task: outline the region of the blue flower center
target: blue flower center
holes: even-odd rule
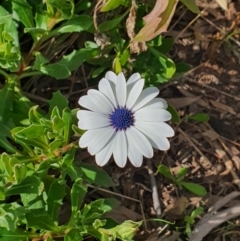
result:
[[[133,112],[132,112],[126,108],[122,107],[118,107],[113,113],[109,115],[110,120],[111,124],[116,130],[116,131],[121,130],[125,130],[131,126],[134,125],[134,116]]]

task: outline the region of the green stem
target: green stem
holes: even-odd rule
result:
[[[1,69],[0,70],[0,74],[6,78],[7,81],[10,77],[6,72]]]
[[[19,80],[23,78],[36,76],[37,75],[42,75],[43,73],[39,71],[32,71],[34,72],[29,72],[23,73],[19,76]]]

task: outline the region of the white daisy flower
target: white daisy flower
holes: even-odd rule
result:
[[[150,158],[153,156],[153,147],[160,150],[165,150],[169,149],[170,145],[167,137],[172,137],[174,133],[173,129],[163,121],[171,120],[171,114],[166,110],[167,104],[165,100],[161,98],[155,98],[159,93],[158,87],[150,87],[143,90],[144,82],[139,73],[134,74],[126,81],[123,73],[117,75],[109,70],[104,78],[100,80],[98,87],[100,91],[92,89],[87,92],[87,95],[80,98],[79,103],[81,106],[90,110],[79,110],[77,116],[79,120],[78,127],[83,130],[88,130],[80,137],[79,146],[82,148],[88,147],[88,152],[96,157],[96,163],[100,166],[105,165],[109,160],[112,154],[118,167],[125,167],[128,158],[134,166],[138,167],[142,166],[143,156]]]

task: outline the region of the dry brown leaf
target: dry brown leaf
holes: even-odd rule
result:
[[[134,41],[138,42],[147,41],[151,40],[160,34],[166,31],[170,22],[175,11],[176,6],[178,2],[178,0],[156,0],[155,6],[151,12],[142,19],[144,19],[146,24],[145,25],[139,32],[134,39]]]
[[[133,40],[135,36],[135,31],[134,31],[136,20],[136,10],[137,8],[135,0],[132,0],[132,6],[131,6],[129,15],[126,21],[126,27],[128,35],[131,40]],[[130,44],[130,52],[138,54],[147,50],[147,46],[145,42],[139,42],[131,41]]]
[[[130,39],[132,40],[135,36],[135,31],[134,31],[136,20],[136,10],[137,8],[135,0],[132,0],[132,5],[130,9],[129,15],[126,21],[126,25],[127,33]]]
[[[228,106],[217,101],[211,100],[211,99],[209,100],[212,105],[218,109],[222,110],[226,112],[230,112],[228,113],[235,115],[236,113],[233,109],[232,107]]]
[[[239,171],[240,169],[240,158],[237,156],[233,156],[232,159],[233,163],[234,161],[235,166]]]
[[[141,219],[142,217],[142,216],[135,212],[129,209],[124,207],[125,206],[120,206],[118,207],[105,215],[105,216],[110,218],[114,220],[119,223],[121,223],[127,220],[129,220],[136,221]]]
[[[228,1],[226,0],[216,0],[216,1],[220,6],[223,10],[227,11],[228,7],[227,4],[228,6]]]
[[[214,131],[210,129],[211,130],[208,130],[202,133],[202,135],[208,138],[209,138],[210,141],[213,141],[219,138],[219,135]]]
[[[187,106],[197,101],[202,97],[200,96],[196,96],[194,97],[186,97],[176,98],[172,98],[166,99],[166,101],[177,109]]]
[[[185,210],[189,203],[187,198],[185,197],[180,197],[179,199],[175,199],[177,200],[171,204],[164,210],[163,215],[164,216],[165,216],[167,220],[172,221],[174,221],[180,218],[182,218],[182,214],[183,215]]]

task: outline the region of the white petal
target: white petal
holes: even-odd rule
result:
[[[137,110],[146,104],[154,98],[159,94],[159,92],[158,88],[154,87],[151,87],[144,89],[140,95],[132,110],[135,111]]]
[[[83,148],[87,147],[92,139],[93,137],[94,139],[94,132],[92,131],[86,131],[81,137],[79,141],[79,145],[82,149]]]
[[[108,71],[105,76],[105,78],[112,82],[116,84],[117,80],[117,76],[114,72],[110,71]]]
[[[116,134],[114,145],[113,155],[116,163],[119,167],[123,168],[126,164],[127,160],[127,144],[126,140],[125,131],[118,131]]]
[[[134,116],[136,121],[140,121],[153,122],[158,122],[167,121],[171,119],[171,114],[167,111],[163,109],[153,109],[143,108],[145,109],[141,109],[136,112],[135,112]]]
[[[80,119],[85,118],[96,117],[96,118],[100,117],[105,118],[103,117],[107,118],[109,116],[103,113],[99,113],[86,110],[78,110],[77,113],[77,118]]]
[[[170,137],[174,136],[174,130],[167,124],[163,122],[148,122],[136,121],[135,123],[135,127],[139,129],[139,128],[143,129],[147,132],[155,133],[160,136],[163,137]]]
[[[130,91],[130,92],[127,98],[126,106],[128,109],[132,108],[132,107],[135,103],[142,91],[144,84],[144,79],[141,79],[137,81],[134,85]]]
[[[100,108],[103,113],[110,114],[112,111],[113,113],[114,108],[112,104],[109,100],[104,94],[99,91],[92,89],[88,91],[88,96],[90,97],[92,102]]]
[[[168,106],[167,102],[164,99],[160,98],[154,98],[154,99],[150,101],[141,108],[142,109],[147,107],[149,109],[166,109]]]
[[[97,165],[102,166],[104,166],[109,160],[113,152],[114,137],[113,139],[112,137],[109,141],[101,151],[97,153],[95,157]]]
[[[116,86],[116,92],[118,103],[118,104],[120,107],[124,107],[126,103],[126,81],[124,76],[123,73],[120,73],[118,76]]]
[[[131,75],[127,82],[127,97],[129,93],[133,86],[136,82],[137,81],[141,79],[141,77],[139,73],[133,73],[135,74]]]
[[[141,166],[143,161],[143,157],[141,153],[138,149],[136,143],[135,145],[135,141],[130,133],[126,135],[128,143],[127,146],[128,144],[128,157],[133,166],[138,167],[140,167]]]
[[[142,133],[146,134],[145,135],[148,139],[153,147],[164,151],[169,149],[170,145],[170,144],[167,138],[159,135],[158,133],[150,131],[145,128],[141,128],[139,125],[135,127],[142,132]]]
[[[111,102],[116,109],[117,107],[116,96],[115,96],[112,88],[110,83],[109,82],[106,78],[104,78],[100,80],[98,87],[100,92],[102,92]]]
[[[110,126],[110,121],[106,115],[102,113],[93,112],[89,111],[81,110],[77,112],[77,116],[79,120],[78,125],[79,128],[83,130],[94,129],[106,126]]]
[[[94,136],[89,143],[88,148],[89,153],[92,155],[94,155],[102,150],[103,148],[110,139],[111,138],[115,131],[112,127],[105,127],[101,128],[92,130],[88,130],[94,132]]]
[[[98,104],[93,103],[90,97],[85,95],[86,96],[82,96],[80,99],[78,103],[83,107],[92,111],[104,113],[101,106],[97,105]]]
[[[131,75],[127,82],[127,85],[134,84],[137,80],[141,79],[141,77],[139,73],[135,73]]]
[[[126,130],[126,135],[129,142],[131,141],[131,145],[134,142],[137,148],[137,151],[141,153],[143,155],[148,158],[151,158],[153,155],[153,150],[151,145],[149,141],[139,130],[132,126]]]

